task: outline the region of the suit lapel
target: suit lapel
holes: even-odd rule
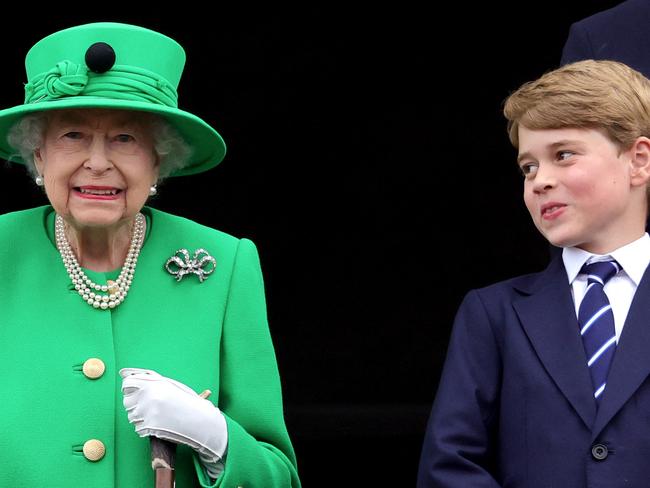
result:
[[[650,374],[650,266],[646,271],[635,293],[614,357],[608,376],[607,383],[592,432],[594,439],[598,436],[604,427],[629,399]]]
[[[548,373],[586,425],[591,430],[596,414],[596,407],[586,358],[580,335],[570,288],[561,258],[558,256],[531,286],[517,288],[524,294],[513,304],[523,327],[536,352]]]

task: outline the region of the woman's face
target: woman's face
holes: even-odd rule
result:
[[[111,226],[129,221],[141,210],[149,195],[150,188],[158,179],[158,160],[154,150],[154,143],[148,120],[145,115],[130,111],[101,109],[55,110],[49,114],[42,145],[34,153],[37,170],[42,175],[46,193],[55,211],[76,228]]]

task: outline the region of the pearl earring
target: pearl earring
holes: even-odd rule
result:
[[[41,175],[37,175],[35,178],[35,182],[37,186],[43,186],[44,184],[44,180],[42,176]]]
[[[151,196],[153,196],[157,194],[157,188],[155,184],[150,187],[149,194]]]

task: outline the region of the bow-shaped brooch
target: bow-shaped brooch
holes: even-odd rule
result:
[[[192,274],[197,274],[201,283],[205,280],[207,276],[214,272],[216,268],[216,261],[205,249],[201,248],[196,250],[191,258],[188,250],[183,248],[178,250],[173,256],[168,259],[165,265],[166,270],[171,274],[175,276],[179,283],[185,275]]]

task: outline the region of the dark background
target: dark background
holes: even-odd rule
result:
[[[337,486],[414,486],[423,433],[440,374],[453,317],[462,297],[469,289],[545,267],[549,249],[533,227],[521,200],[521,181],[500,110],[504,98],[521,84],[557,66],[570,23],[618,3],[617,1],[548,1],[541,3],[505,1],[495,5],[430,7],[431,13],[405,4],[369,9],[315,5],[295,8],[214,5],[210,10],[185,2],[175,9],[152,14],[110,4],[79,13],[48,12],[6,19],[0,37],[5,71],[0,79],[0,107],[22,103],[23,57],[34,42],[55,30],[93,21],[121,21],[149,27],[175,38],[187,51],[187,65],[179,90],[180,107],[205,119],[220,132],[229,147],[225,161],[210,173],[165,181],[152,205],[254,241],[259,249],[266,281],[269,317],[284,388],[286,416],[305,488]],[[47,203],[20,167],[8,167],[3,174],[0,210],[5,212]]]

